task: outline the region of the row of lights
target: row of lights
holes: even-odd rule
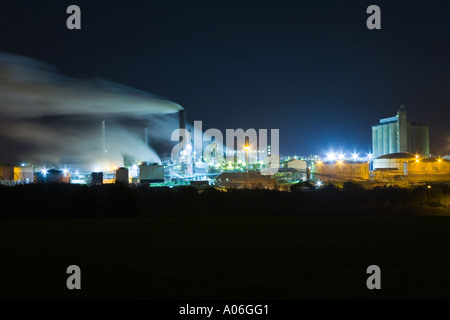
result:
[[[332,161],[337,159],[338,160],[344,160],[345,158],[345,154],[341,153],[337,154],[333,152],[330,152],[326,154],[326,159]],[[351,158],[356,161],[357,160],[360,158],[359,154],[355,152],[353,154],[352,152]],[[368,153],[366,157],[366,158],[371,159],[373,158],[373,154],[372,153]]]
[[[45,177],[48,173],[48,169],[47,168],[43,168],[42,170],[41,168],[41,172]],[[64,175],[66,175],[70,172],[69,169],[65,168],[62,170]],[[78,171],[75,173],[78,174]]]

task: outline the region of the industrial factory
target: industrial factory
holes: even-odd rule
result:
[[[305,181],[338,183],[344,181],[378,181],[391,183],[397,181],[450,180],[449,160],[444,157],[430,155],[428,126],[408,119],[405,106],[401,106],[395,116],[381,119],[378,124],[372,126],[372,152],[365,156],[355,153],[348,157],[344,154],[331,152],[324,157],[316,155],[308,157],[279,157],[278,130],[271,130],[270,141],[247,130],[244,134],[246,141],[240,141],[233,147],[216,140],[203,149],[203,142],[208,140],[201,127],[186,125],[186,112],[183,107],[169,100],[132,88],[98,79],[82,80],[68,77],[59,73],[53,68],[32,59],[8,54],[0,54],[0,75],[2,80],[2,107],[0,111],[0,146],[8,152],[3,152],[0,167],[0,183],[8,185],[23,183],[65,183],[95,185],[118,183],[134,186],[167,186],[192,185],[196,187],[211,185],[222,187],[252,187],[275,188]],[[34,90],[30,91],[30,79],[40,79],[32,84]],[[272,143],[272,131],[276,132],[276,143]]]
[[[100,152],[103,156],[103,166],[89,170],[75,163],[70,164],[45,166],[40,164],[21,163],[17,165],[0,165],[0,183],[10,185],[21,183],[65,183],[95,185],[118,183],[133,186],[166,186],[170,187],[188,185],[200,188],[207,186],[215,186],[221,188],[273,188],[283,189],[292,184],[304,181],[311,181],[319,187],[325,183],[340,184],[347,181],[366,183],[415,183],[435,181],[450,181],[450,161],[447,157],[433,156],[429,155],[429,141],[428,126],[407,121],[406,111],[403,105],[394,117],[381,119],[379,124],[372,127],[373,153],[362,156],[357,153],[348,156],[332,152],[323,157],[317,155],[306,157],[281,157],[271,154],[270,145],[264,150],[251,150],[248,144],[240,150],[231,150],[233,157],[224,158],[219,162],[203,158],[208,154],[196,152],[193,148],[192,129],[186,129],[186,113],[182,107],[178,105],[177,126],[180,131],[180,135],[176,142],[180,143],[184,140],[184,146],[179,152],[180,157],[176,161],[168,158],[157,161],[141,158],[124,159],[122,164],[116,167],[112,167],[108,158],[108,122],[102,118],[98,132],[101,140]],[[142,127],[143,136],[142,143],[150,148],[149,126],[147,121]],[[211,143],[209,152],[213,154],[224,150],[215,143]],[[274,169],[269,167],[275,159],[279,167]],[[261,161],[248,162],[252,156]]]

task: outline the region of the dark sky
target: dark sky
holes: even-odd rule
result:
[[[216,1],[79,1],[17,1],[3,1],[0,12],[0,51],[24,55],[56,65],[66,75],[83,78],[103,78],[167,97],[185,107],[189,121],[202,120],[205,128],[280,129],[281,154],[299,154],[322,153],[333,147],[344,150],[366,152],[371,148],[371,126],[381,118],[395,115],[400,104],[405,104],[410,118],[417,119],[430,125],[431,153],[450,154],[450,1],[362,1],[266,1],[262,0]],[[66,27],[66,7],[72,4],[80,5],[82,15],[82,30],[69,31]],[[366,8],[372,4],[380,5],[382,30],[366,29]]]

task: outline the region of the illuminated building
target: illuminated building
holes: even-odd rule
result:
[[[425,156],[429,156],[429,126],[407,121],[407,113],[404,106],[401,106],[396,116],[388,118],[380,119],[379,124],[372,126],[372,142],[373,156],[376,158],[388,154],[407,152],[413,152]]]
[[[374,160],[374,167],[373,176],[374,180],[389,181],[393,181],[397,180],[414,182],[437,181],[450,181],[450,160],[433,157],[424,158],[410,153],[395,153],[381,156]]]
[[[352,180],[353,181],[363,181],[369,179],[369,162],[361,162],[342,160],[337,161],[320,161],[315,164],[312,168],[312,179],[318,181],[318,180],[331,182],[346,181]]]

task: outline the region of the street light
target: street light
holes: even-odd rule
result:
[[[244,149],[246,153],[246,164],[248,167],[249,161],[249,149],[250,151],[249,145],[246,145],[244,148]]]

